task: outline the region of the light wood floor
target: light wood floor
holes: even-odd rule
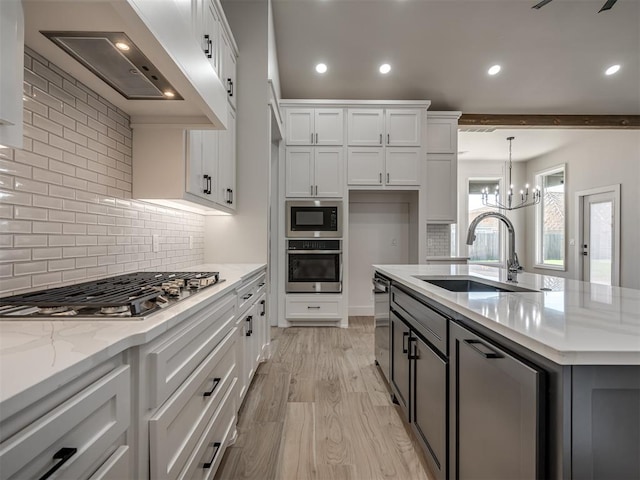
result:
[[[386,479],[427,480],[427,475],[413,438],[403,423],[374,362],[374,330],[372,317],[350,317],[350,328],[306,328],[272,329],[272,358],[259,367],[239,414],[237,442],[226,451],[215,479],[298,480],[323,480],[327,479],[366,480]]]

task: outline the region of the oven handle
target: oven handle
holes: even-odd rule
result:
[[[342,250],[288,250],[287,253],[288,255],[293,254],[342,254]]]

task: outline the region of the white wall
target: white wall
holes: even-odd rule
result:
[[[411,197],[400,192],[390,193],[350,192],[349,207],[348,272],[349,315],[373,315],[373,301],[371,280],[373,273],[372,264],[408,264],[410,257],[411,217]],[[413,235],[417,234],[413,229]]]
[[[527,162],[527,177],[532,178],[540,171],[565,163],[566,171],[568,231],[566,239],[577,239],[575,212],[576,208],[575,192],[621,183],[621,279],[620,286],[640,289],[640,201],[638,197],[640,181],[640,130],[582,130],[577,131],[573,141],[563,148],[536,159]],[[538,273],[544,273],[572,278],[578,278],[575,257],[575,246],[567,246],[567,272],[535,268],[529,270]],[[529,210],[526,216],[527,232],[527,266],[533,265],[535,260],[535,216],[533,210]]]
[[[269,167],[270,143],[269,125],[271,120],[268,108],[267,84],[268,66],[268,1],[225,1],[223,7],[239,49],[238,66],[237,144],[236,186],[237,214],[232,216],[207,217],[205,223],[205,261],[210,262],[267,262],[268,237]]]
[[[279,74],[277,50],[276,46],[275,31],[272,6],[272,1],[269,0],[268,5],[269,6],[268,11],[268,77],[273,83],[276,95],[279,101],[281,98],[281,90]]]
[[[458,215],[457,234],[458,256],[468,256],[468,247],[465,242],[468,228],[468,182],[470,178],[503,178],[502,185],[506,187],[508,180],[508,168],[506,162],[498,161],[491,162],[487,161],[462,160],[458,164]],[[521,262],[527,270],[532,264],[524,262],[525,254],[527,231],[524,219],[524,210],[517,210],[505,214],[514,224],[516,235],[516,250]],[[513,166],[512,175],[514,186],[522,185],[533,182],[525,179],[526,165],[521,162],[515,162]],[[507,239],[502,243],[506,246]]]

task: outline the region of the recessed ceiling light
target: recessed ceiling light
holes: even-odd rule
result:
[[[392,67],[388,64],[386,63],[381,65],[380,64],[379,70],[381,74],[386,74],[390,72],[391,68]]]
[[[171,98],[175,97],[175,93],[171,91],[167,90],[168,91],[164,91],[163,94],[166,97]]]
[[[612,75],[618,72],[620,69],[621,68],[619,64],[615,64],[617,65],[613,65],[607,68],[605,72],[606,75]]]
[[[320,63],[316,65],[315,70],[319,73],[325,73],[327,70],[327,65],[323,63]]]
[[[501,68],[501,66],[499,65],[492,65],[488,70],[488,74],[491,75],[495,75],[500,72]]]
[[[117,48],[123,51],[127,51],[131,49],[130,48],[129,45],[123,42],[116,42],[115,45]]]

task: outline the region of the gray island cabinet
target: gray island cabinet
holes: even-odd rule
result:
[[[640,291],[592,285],[533,274],[521,274],[518,292],[450,292],[423,281],[455,277],[503,284],[506,272],[497,268],[466,266],[384,266],[373,266],[377,272],[390,279],[390,389],[422,447],[428,467],[437,479],[640,479]],[[602,304],[592,299],[606,299]]]

